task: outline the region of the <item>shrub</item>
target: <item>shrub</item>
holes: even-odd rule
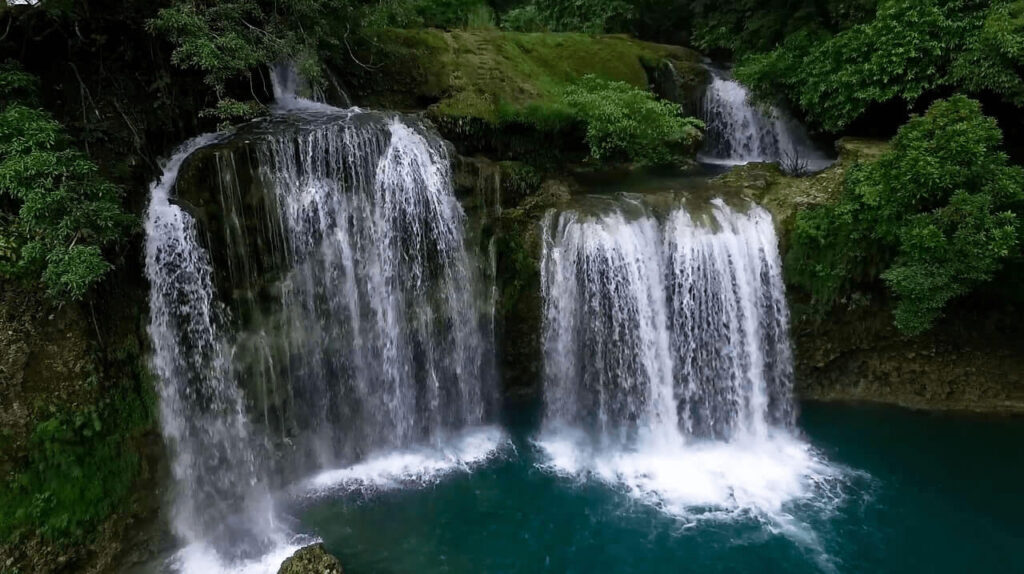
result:
[[[1024,2],[1001,0],[991,2],[922,0],[881,0],[874,18],[834,33],[819,25],[809,25],[784,35],[775,47],[760,53],[748,53],[736,68],[737,77],[765,98],[783,97],[800,109],[809,120],[830,131],[839,131],[868,112],[871,106],[896,101],[912,107],[924,96],[951,88],[977,93],[995,93],[1017,106],[1024,102],[1024,82],[1019,71],[1024,64]]]
[[[0,109],[0,196],[8,200],[0,224],[0,274],[42,283],[51,297],[59,301],[80,299],[112,267],[101,251],[123,237],[132,220],[121,208],[121,190],[103,178],[95,164],[73,147],[62,126],[46,112],[17,103],[11,103]],[[7,94],[31,90],[24,73],[15,71],[0,71],[0,88]]]
[[[693,118],[683,117],[679,104],[657,100],[653,94],[623,82],[609,81],[589,75],[569,86],[562,100],[586,127],[586,140],[592,157],[601,160],[627,159],[646,164],[668,164],[697,145],[701,139],[703,123]]]
[[[934,103],[923,117],[915,117],[900,129],[889,150],[875,163],[857,166],[848,173],[843,195],[837,204],[802,212],[797,219],[792,248],[787,257],[790,281],[808,290],[819,303],[829,305],[842,298],[856,285],[881,279],[896,299],[894,316],[897,327],[904,333],[915,334],[928,330],[949,302],[991,279],[1009,257],[1019,257],[1022,231],[1018,216],[1024,209],[1024,169],[1009,165],[1006,155],[999,150],[1003,136],[994,120],[983,115],[979,103],[961,95]]]
[[[511,10],[504,14],[501,19],[501,28],[508,31],[523,32],[542,32],[547,31],[547,27],[541,15],[536,6],[532,4],[528,4]]]

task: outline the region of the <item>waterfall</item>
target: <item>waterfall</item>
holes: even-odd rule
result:
[[[321,89],[312,85],[305,77],[300,74],[298,68],[294,62],[285,60],[277,62],[269,67],[272,89],[275,100],[275,108],[279,111],[317,111],[330,112],[336,109],[326,103],[328,99]],[[351,101],[332,75],[328,75],[332,87],[336,92],[341,105],[350,106]]]
[[[176,491],[173,526],[184,542],[212,547],[223,561],[249,559],[287,542],[288,533],[276,523],[273,491],[285,482],[334,465],[354,463],[377,451],[421,444],[440,445],[461,430],[486,421],[495,396],[489,294],[482,268],[464,242],[465,215],[454,197],[450,164],[444,142],[420,125],[393,115],[306,107],[302,116],[280,115],[225,135],[196,139],[176,154],[154,186],[147,219],[147,272],[151,285],[151,335],[159,384],[163,432],[172,454]]]
[[[546,420],[550,423],[567,423],[593,430],[601,440],[624,445],[643,433],[682,443],[689,437],[732,438],[738,436],[766,437],[771,424],[786,426],[790,420],[791,363],[787,333],[787,315],[775,235],[770,215],[756,206],[741,214],[717,199],[697,221],[683,208],[675,209],[661,224],[653,215],[630,216],[617,209],[595,218],[571,211],[549,216],[545,223],[543,263]]]
[[[793,433],[792,362],[788,338],[788,317],[776,237],[771,216],[757,205],[735,208],[720,199],[686,208],[675,198],[666,203],[653,197],[623,196],[619,200],[587,198],[599,205],[548,213],[543,223],[542,281],[544,308],[544,420],[539,443],[554,471],[592,476],[624,486],[627,491],[668,511],[691,517],[711,509],[780,515],[783,504],[805,495],[814,483],[813,475],[830,472]]]
[[[811,142],[802,126],[780,109],[773,107],[762,109],[752,103],[750,93],[725,70],[709,67],[711,79],[701,98],[700,107],[706,127],[705,144],[699,156],[701,160],[709,163],[742,164],[753,162],[774,162],[813,171],[822,169],[831,163]]]
[[[172,520],[177,533],[187,541],[208,540],[235,556],[251,554],[273,543],[278,531],[274,524],[272,503],[260,470],[259,452],[255,450],[240,388],[235,384],[228,345],[223,333],[222,317],[215,299],[209,257],[198,245],[195,221],[188,213],[170,202],[169,195],[183,161],[197,149],[212,142],[215,136],[202,136],[183,145],[166,165],[162,177],[151,187],[151,201],[147,214],[146,270],[151,282],[149,334],[153,343],[153,367],[157,378],[164,437],[172,454],[173,472],[178,492]]]

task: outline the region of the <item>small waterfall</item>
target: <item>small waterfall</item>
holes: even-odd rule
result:
[[[301,75],[295,63],[290,61],[279,61],[269,68],[276,109],[280,111],[331,111],[336,109],[327,104],[328,99],[322,90],[313,86],[305,77]],[[349,107],[351,103],[346,93],[342,90],[333,76],[329,76],[332,86],[338,93],[339,104]]]
[[[546,468],[573,476],[603,480],[664,511],[692,520],[758,514],[775,521],[787,521],[783,506],[829,482],[832,471],[793,433],[792,362],[787,332],[788,317],[774,227],[769,213],[754,205],[737,210],[720,199],[687,209],[673,196],[667,208],[661,196],[627,196],[586,200],[599,203],[548,215],[543,223],[542,282],[544,306],[544,423],[537,443],[547,456]]]
[[[353,463],[377,451],[423,444],[440,445],[463,429],[486,421],[495,397],[489,293],[480,264],[464,245],[464,213],[454,197],[450,164],[444,142],[424,128],[398,116],[317,108],[315,114],[278,116],[221,136],[200,138],[179,150],[153,188],[147,221],[147,272],[151,285],[151,335],[159,384],[163,431],[172,454],[176,487],[174,527],[184,541],[213,548],[222,560],[250,559],[287,542],[288,533],[276,524],[272,491],[283,483],[333,465]]]
[[[822,169],[831,163],[811,142],[802,126],[778,108],[763,110],[752,104],[750,92],[725,70],[709,67],[711,82],[706,88],[700,103],[701,112],[706,125],[705,143],[699,159],[708,163],[741,164],[753,162],[773,162],[788,165],[806,164],[804,169],[813,171]]]
[[[631,216],[618,209],[596,217],[570,211],[547,217],[543,261],[546,420],[551,424],[567,424],[592,430],[602,441],[620,446],[645,438],[682,443],[690,437],[766,437],[770,425],[788,426],[793,414],[790,406],[791,362],[787,334],[787,314],[775,235],[770,215],[756,206],[741,214],[717,199],[707,212],[696,218],[678,207],[661,223],[652,215]]]

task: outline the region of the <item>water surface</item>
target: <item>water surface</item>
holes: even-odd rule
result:
[[[450,572],[607,572],[626,573],[711,572],[1024,572],[1024,527],[1019,519],[1024,512],[1024,488],[1019,476],[1024,466],[1024,419],[927,414],[882,407],[805,404],[800,417],[799,430],[842,479],[784,504],[780,512],[717,513],[714,508],[694,508],[684,517],[612,483],[583,476],[562,475],[547,469],[545,454],[533,443],[538,423],[535,409],[514,409],[506,442],[491,459],[423,481],[338,491],[306,500],[295,512],[304,527],[322,537],[328,549],[340,557],[349,573]]]

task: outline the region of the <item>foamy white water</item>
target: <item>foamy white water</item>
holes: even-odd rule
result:
[[[179,550],[168,562],[168,567],[176,572],[200,574],[276,574],[284,561],[299,549],[318,540],[311,538],[302,538],[286,542],[272,548],[268,552],[252,559],[229,562],[225,561],[215,548],[203,543],[193,543]]]
[[[273,92],[275,99],[274,106],[276,111],[282,112],[321,111],[337,111],[337,108],[327,104],[323,93],[313,88],[308,80],[302,76],[293,61],[281,61],[270,66],[270,74]]]
[[[633,448],[595,449],[592,442],[575,432],[546,433],[535,442],[546,458],[542,468],[563,476],[598,480],[664,512],[688,521],[756,516],[781,522],[786,516],[786,504],[818,496],[821,483],[842,481],[843,471],[830,465],[805,442],[783,432],[769,438],[741,440],[732,442],[701,441],[685,445],[641,444]]]
[[[372,455],[362,462],[339,469],[323,471],[303,483],[301,489],[306,496],[317,496],[334,493],[358,490],[362,491],[387,490],[395,488],[420,486],[432,483],[454,472],[468,472],[496,455],[511,444],[506,434],[499,427],[487,426],[468,429],[451,438],[442,445],[398,450]]]
[[[544,301],[544,426],[535,443],[543,455],[542,469],[577,480],[595,480],[688,523],[752,518],[812,549],[818,546],[814,532],[791,513],[795,505],[808,504],[825,512],[837,502],[847,472],[831,465],[793,430],[792,361],[788,336],[788,313],[774,227],[770,214],[756,205],[737,210],[719,199],[689,211],[680,205],[667,211],[649,206],[643,198],[628,197],[602,210],[551,212],[545,221],[542,278]]]

